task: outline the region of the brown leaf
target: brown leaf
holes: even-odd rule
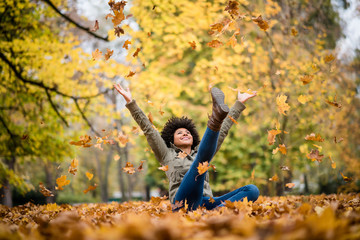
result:
[[[132,43],[130,42],[132,41],[126,40],[123,45],[122,48],[126,48],[124,49],[128,50],[128,45]]]
[[[311,134],[306,136],[305,139],[305,140],[316,141],[320,142],[324,142],[324,139],[321,138],[320,134],[317,134],[315,137],[315,133],[311,133]]]
[[[106,62],[113,54],[114,50],[111,50],[107,49],[107,53],[105,55],[105,57],[104,55]]]
[[[41,193],[42,194],[46,197],[49,197],[54,196],[52,192],[45,187],[42,182],[39,182],[39,186],[40,190],[39,190]]]
[[[268,21],[263,20],[261,15],[260,15],[256,18],[252,18],[253,22],[257,23],[257,24],[262,30],[266,31],[269,27],[268,23],[266,22]]]
[[[125,172],[131,175],[134,173],[135,173],[135,169],[133,165],[134,164],[132,164],[129,162],[127,162],[125,167],[123,168],[122,168],[124,172]]]
[[[114,30],[114,34],[119,37],[120,37],[121,34],[124,34],[124,32],[123,28],[122,28],[118,26],[118,28],[117,26]]]
[[[128,78],[129,77],[131,77],[135,75],[135,72],[130,71],[128,74],[129,75],[124,76]]]
[[[99,29],[99,25],[98,20],[95,20],[95,23],[93,28],[91,29],[90,30],[90,31],[95,32]]]
[[[149,112],[148,117],[149,121],[153,124],[153,120],[154,120],[152,115],[151,112]]]
[[[92,186],[90,185],[87,189],[83,191],[84,193],[85,194],[90,191],[92,191],[96,189],[97,185],[98,184],[94,184],[94,186]]]
[[[213,48],[217,48],[223,46],[223,43],[217,40],[212,40],[212,41],[207,43],[208,46]]]
[[[307,158],[313,160],[311,161],[315,161],[322,162],[322,160],[324,156],[325,155],[320,155],[319,152],[320,151],[316,149],[312,149],[310,153],[308,155],[307,153]]]
[[[188,42],[194,51],[196,49],[196,45],[195,41],[191,42]]]
[[[332,62],[335,58],[335,56],[331,54],[329,54],[324,57],[324,61],[325,63],[329,63]]]
[[[303,85],[305,85],[311,82],[312,81],[314,76],[312,75],[305,75],[301,77],[300,76],[300,81],[304,82],[303,83]]]
[[[168,165],[166,165],[164,166],[158,167],[158,169],[164,171],[164,172],[168,171]]]
[[[350,182],[354,180],[350,177],[344,176],[342,172],[340,172],[342,177],[344,178],[342,179],[346,182]]]
[[[143,168],[143,163],[146,161],[140,161],[140,164],[138,168],[136,169],[139,171],[141,171]]]
[[[77,171],[78,161],[76,158],[74,159],[73,159],[70,166],[69,167],[68,172],[74,175],[75,175]]]
[[[239,11],[238,13],[239,8],[238,7],[239,3],[236,1],[229,1],[228,4],[224,10],[227,11],[228,11],[229,14],[237,16],[238,14],[239,16]]]
[[[142,49],[138,48],[137,49],[133,55],[133,57],[137,57],[139,52],[140,52],[140,50]]]

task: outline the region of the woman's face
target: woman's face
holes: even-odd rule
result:
[[[191,134],[187,129],[183,128],[180,128],[176,130],[174,134],[174,145],[178,147],[185,147],[192,146],[193,142],[193,138]]]

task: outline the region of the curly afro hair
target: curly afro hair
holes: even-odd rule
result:
[[[164,140],[167,146],[170,147],[170,143],[174,143],[174,134],[176,130],[180,128],[184,128],[188,130],[191,134],[193,138],[193,145],[190,147],[193,149],[198,145],[200,141],[198,132],[196,129],[195,125],[192,120],[186,117],[180,117],[182,118],[175,117],[171,117],[166,123],[162,131],[161,132],[161,136]]]

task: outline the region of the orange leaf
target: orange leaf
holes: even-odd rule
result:
[[[217,40],[212,40],[212,41],[207,43],[208,46],[213,48],[217,48],[223,46],[223,43]]]
[[[325,64],[326,63],[332,62],[335,58],[335,56],[331,54],[327,55],[324,57]]]
[[[84,193],[85,194],[90,191],[95,190],[97,186],[97,184],[93,184],[95,185],[93,186],[90,185],[87,189],[83,191]]]
[[[252,18],[253,22],[257,23],[257,24],[262,30],[266,31],[269,27],[268,23],[266,22],[268,21],[263,20],[261,15],[260,15],[256,18]]]
[[[126,40],[123,45],[122,48],[126,48],[124,49],[128,50],[128,45],[132,43],[130,42],[132,41]]]
[[[216,168],[215,165],[211,164],[210,163],[210,167],[214,170],[212,171],[216,172]]]
[[[317,134],[315,137],[315,133],[311,133],[311,134],[306,136],[305,139],[305,140],[309,140],[314,141],[322,142],[325,140],[321,138],[320,134]]]
[[[293,27],[291,29],[291,35],[296,37],[298,35],[298,31]]]
[[[140,50],[142,49],[138,48],[137,49],[133,55],[133,57],[137,57],[139,52],[140,52]]]
[[[271,130],[269,131],[268,132],[268,139],[269,145],[273,145],[275,143],[276,139],[276,135],[280,134],[281,132],[281,130]]]
[[[70,166],[69,167],[68,172],[74,175],[75,175],[77,171],[78,161],[76,158],[74,159],[73,159]]]
[[[305,85],[311,82],[312,81],[314,76],[312,75],[305,75],[301,77],[300,76],[300,81],[304,82],[303,83],[303,85]]]
[[[114,157],[115,162],[116,161],[120,160],[120,157],[117,153]]]
[[[196,45],[195,41],[191,42],[188,42],[194,51],[196,49]]]
[[[128,74],[129,75],[124,76],[128,78],[129,77],[131,77],[135,75],[135,72],[130,71]]]
[[[234,118],[229,115],[228,116],[228,117],[233,123],[238,124],[238,123]]]
[[[197,167],[199,175],[201,175],[205,173],[209,168],[210,166],[209,167],[209,162],[205,161],[207,162],[199,163],[199,166]]]
[[[279,179],[276,173],[272,178],[269,178],[269,181],[278,181]]]
[[[279,147],[279,151],[284,155],[286,155],[287,151],[286,146],[284,144],[280,144]]]
[[[140,171],[143,169],[143,163],[146,161],[141,161],[139,167],[138,166],[137,170]]]
[[[123,28],[122,28],[118,26],[119,27],[114,28],[114,34],[119,37],[120,37],[120,35],[125,33]]]
[[[120,144],[124,146],[128,143],[126,142],[129,142],[129,137],[125,134],[122,132],[120,132],[117,137],[117,139],[120,143]]]
[[[149,121],[153,124],[153,120],[154,120],[152,115],[151,112],[149,112],[148,117]]]
[[[210,196],[209,202],[211,203],[215,203],[215,200],[211,197]]]
[[[55,187],[57,191],[58,190],[63,190],[63,186],[68,185],[70,182],[71,181],[66,179],[66,175],[62,175],[62,176],[56,179],[56,184],[57,182],[58,187]]]
[[[115,15],[116,16],[112,16],[113,20],[112,18],[112,21],[114,25],[114,27],[115,27],[121,23],[125,18],[124,13],[123,15],[123,10],[121,9],[118,11],[113,11]]]
[[[344,176],[342,172],[340,172],[342,177],[344,178],[342,179],[346,182],[351,182],[353,179],[350,177],[348,177]]]
[[[181,151],[178,153],[178,157],[183,159],[184,158],[188,155],[186,152]]]
[[[105,57],[104,55],[106,62],[113,54],[114,50],[111,50],[107,49],[107,53],[105,55]]]
[[[131,174],[135,173],[135,169],[133,165],[134,164],[132,164],[129,162],[127,162],[125,167],[123,168],[122,168],[124,172],[125,172],[131,175]]]
[[[89,180],[89,181],[93,178],[93,174],[88,172],[86,172],[86,176]]]
[[[93,61],[100,59],[102,55],[102,53],[103,52],[99,51],[99,49],[96,49],[93,53],[92,51],[92,55]]]
[[[288,183],[284,185],[289,188],[292,188],[296,185],[293,183]]]
[[[331,166],[334,170],[336,168],[336,164],[332,159],[330,155],[329,157],[331,161]]]
[[[158,167],[159,170],[165,171],[168,171],[168,165],[164,165],[166,166]]]
[[[49,197],[54,196],[52,192],[45,187],[42,182],[39,182],[39,185],[40,191],[44,196]]]

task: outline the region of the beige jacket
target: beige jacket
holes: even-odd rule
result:
[[[156,158],[161,165],[168,165],[168,171],[165,172],[169,180],[169,197],[172,204],[177,191],[184,176],[189,169],[197,153],[198,145],[193,149],[189,155],[182,159],[177,155],[181,150],[171,143],[171,148],[168,148],[165,142],[162,138],[159,132],[152,127],[152,124],[144,113],[138,106],[135,99],[125,105],[129,110],[132,116],[144,133],[150,146],[154,153]],[[231,119],[227,117],[224,121],[220,130],[220,134],[218,140],[216,152],[218,151],[233,123]],[[240,101],[236,101],[232,108],[230,110],[229,114],[233,119],[237,119],[245,108],[245,106]],[[207,171],[206,173],[203,196],[213,197],[209,182],[209,174]]]

